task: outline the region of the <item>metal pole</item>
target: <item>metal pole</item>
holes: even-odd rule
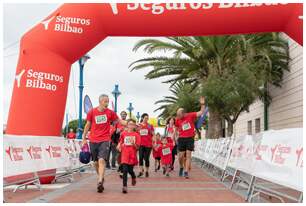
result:
[[[113,112],[117,113],[117,97],[118,97],[116,93],[115,96],[115,106],[114,110],[116,110]]]
[[[78,132],[78,139],[82,139],[82,131],[81,133],[82,125],[82,107],[83,87],[84,89],[83,82],[83,70],[84,66],[81,62],[81,60],[79,60],[80,70],[80,76],[79,93],[79,114],[78,129],[79,129]]]
[[[69,125],[68,117],[68,113],[66,113],[66,138],[69,130],[68,126],[69,127],[68,123]]]
[[[250,197],[253,193],[253,187],[255,180],[255,176],[252,176],[250,181],[248,189],[246,199],[245,197],[245,201],[249,201],[249,203],[251,198]]]
[[[267,97],[268,93],[267,89],[268,89],[267,81],[264,85],[264,131],[267,131],[269,129],[268,122],[268,99]]]

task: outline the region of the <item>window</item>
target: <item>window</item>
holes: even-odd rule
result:
[[[248,130],[248,135],[252,135],[252,121],[251,120],[247,122]]]
[[[255,119],[255,133],[259,133],[261,131],[260,124],[260,118],[256,118],[258,119]]]

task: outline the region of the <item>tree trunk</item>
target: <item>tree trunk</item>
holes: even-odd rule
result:
[[[222,136],[222,127],[221,123],[222,119],[220,114],[218,112],[210,110],[209,113],[208,129],[207,134],[207,138],[214,139],[218,138]]]
[[[231,137],[233,133],[233,122],[231,121],[227,121],[228,125],[226,126],[228,126],[227,131],[228,134],[226,135],[229,137]]]

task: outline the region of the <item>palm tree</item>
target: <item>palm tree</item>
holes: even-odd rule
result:
[[[192,85],[181,81],[182,82],[178,82],[170,88],[170,92],[172,93],[172,96],[166,96],[161,100],[155,102],[155,104],[161,104],[154,112],[159,110],[163,110],[159,116],[165,119],[171,116],[175,116],[178,108],[184,108],[186,112],[191,112],[199,108],[199,102],[198,104],[199,95],[196,90],[194,90]]]
[[[148,79],[153,79],[167,76],[172,77],[163,83],[170,83],[171,87],[183,79],[185,83],[191,83],[194,90],[199,86],[203,87],[209,78],[219,78],[223,81],[230,81],[229,77],[233,77],[241,66],[251,72],[255,77],[257,84],[264,84],[269,83],[280,87],[284,70],[288,70],[288,65],[289,59],[287,42],[281,39],[278,33],[268,33],[266,34],[204,37],[167,37],[166,41],[154,39],[147,39],[139,41],[132,50],[136,51],[143,47],[145,52],[151,54],[158,51],[171,52],[172,56],[160,56],[141,59],[132,63],[130,66],[133,70],[148,68],[153,68],[144,76]],[[236,110],[229,109],[229,111],[224,112],[226,102],[220,103],[218,98],[213,101],[208,100],[208,106],[210,106],[208,135],[212,137],[217,137],[221,136],[221,119],[224,118],[232,124],[236,121],[241,112],[247,110],[249,105],[252,103],[254,98],[249,99],[239,106],[235,106]],[[252,94],[269,102],[270,98],[267,90],[261,90],[257,88]],[[242,87],[232,87],[236,89]]]

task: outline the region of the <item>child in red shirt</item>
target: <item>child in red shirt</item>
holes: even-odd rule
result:
[[[159,133],[157,133],[154,140],[153,141],[153,156],[155,160],[155,172],[160,169],[161,152],[160,148],[162,143],[161,142],[161,137]]]
[[[121,153],[121,163],[123,171],[123,187],[122,191],[123,193],[127,193],[127,183],[128,173],[131,175],[132,179],[132,185],[135,186],[136,184],[136,176],[133,170],[134,169],[134,165],[138,165],[137,155],[137,151],[140,145],[141,138],[139,134],[135,131],[136,126],[136,122],[134,120],[130,119],[127,124],[127,131],[122,132],[121,135],[117,148]]]
[[[162,145],[160,151],[161,149],[161,162],[163,166],[163,174],[166,174],[166,176],[169,176],[169,173],[171,169],[172,159],[172,151],[174,146],[173,143],[169,143],[167,140],[167,138],[163,138],[162,141]]]

